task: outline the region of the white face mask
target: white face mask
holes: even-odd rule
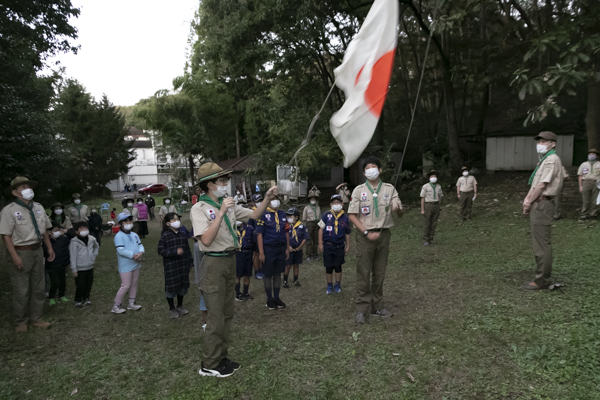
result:
[[[75,199],[74,202],[74,204],[78,204],[77,205],[81,203],[81,200],[79,199]]]
[[[216,185],[217,189],[212,191],[216,198],[221,198],[228,194],[228,191],[227,186],[222,186]]]
[[[32,200],[34,197],[34,192],[32,189],[28,188],[21,191],[21,196],[26,200]]]
[[[181,226],[181,221],[172,221],[174,222],[170,222],[170,227],[171,227],[175,229],[179,229]]]
[[[236,221],[236,226],[238,226],[238,227],[242,225],[242,222],[240,221]]]
[[[128,231],[132,230],[133,226],[133,224],[131,223],[126,223],[128,224],[124,224],[123,227],[126,231]]]
[[[313,205],[317,204],[316,203],[316,200],[312,199],[314,200],[310,200],[310,204]]]
[[[295,219],[295,217],[293,216],[289,216],[288,214],[287,219],[287,221],[290,223],[294,223]]]
[[[84,237],[88,236],[89,232],[90,231],[85,230],[84,231],[80,231],[79,234],[79,236]]]
[[[336,212],[340,212],[338,211],[342,210],[343,206],[339,204],[335,204],[331,206],[332,210]]]
[[[536,147],[537,153],[541,154],[545,154],[550,150],[547,147],[547,145],[539,144],[537,144]]]
[[[598,157],[594,154],[590,154],[589,156],[588,154],[588,160],[591,161],[595,161],[597,158]]]
[[[127,207],[133,207],[133,203],[127,203]]]
[[[469,172],[467,171],[465,171],[461,174],[466,177],[467,176],[469,175]]]
[[[368,180],[374,180],[378,178],[379,176],[379,172],[378,168],[370,168],[365,171],[365,175]]]
[[[165,200],[165,204],[170,204],[170,200]]]
[[[63,212],[63,210],[61,209],[58,209],[54,210],[54,213],[57,215],[61,215]]]
[[[144,203],[142,201],[138,201],[138,204],[141,205]]]
[[[56,231],[52,232],[53,237],[56,238],[60,237],[61,236],[61,232],[59,231]]]
[[[98,211],[96,209],[92,209],[91,212],[91,213],[95,213]]]
[[[256,207],[259,207],[261,204],[261,202],[257,202],[256,205]]]
[[[271,208],[276,209],[280,206],[280,200],[272,200],[270,203]]]
[[[235,193],[238,195],[240,195],[240,192],[238,191]]]
[[[430,180],[431,183],[435,184],[437,182],[437,178],[435,177],[431,177]]]

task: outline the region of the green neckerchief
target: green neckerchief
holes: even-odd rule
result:
[[[375,210],[375,214],[376,218],[379,218],[378,203],[378,193],[382,185],[382,182],[380,178],[379,184],[374,192],[370,184],[367,179],[366,185],[370,192],[373,196],[373,200],[374,204],[373,206]]]
[[[531,185],[534,179],[536,173],[539,167],[545,159],[549,156],[553,154],[556,154],[556,150],[552,149],[539,161],[528,182],[529,185]]]
[[[17,204],[29,210],[30,214],[30,216],[32,220],[38,240],[40,243],[42,241],[42,237],[40,233],[39,227],[38,227],[36,218],[35,217],[34,210],[33,212],[34,205],[33,201],[30,201],[28,205],[23,202],[17,198],[13,201]]]
[[[436,184],[430,183],[431,186],[433,190],[433,199],[436,200]]]
[[[316,206],[314,206],[311,204],[309,204],[310,208],[313,210],[315,217],[315,222],[318,218],[318,216]]]
[[[73,203],[73,205],[78,211],[78,220],[81,220],[81,209],[83,205],[84,204],[77,204]]]
[[[204,194],[197,200],[202,201],[203,201],[212,206],[220,210],[223,199],[219,197],[219,202],[218,204],[211,198],[206,194]],[[233,242],[236,246],[238,242],[238,237],[236,233],[233,229],[227,214],[224,215],[224,220],[233,238]]]

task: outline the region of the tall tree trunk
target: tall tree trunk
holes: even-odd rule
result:
[[[190,168],[191,183],[192,187],[194,186],[195,182],[195,165],[194,160],[192,155],[189,155],[188,158],[189,170]]]
[[[239,132],[239,128],[240,127],[236,126],[235,134],[236,138],[236,146],[237,158],[241,157],[240,156],[240,149]]]
[[[462,160],[460,153],[459,142],[459,135],[455,111],[455,102],[451,77],[451,70],[444,64],[443,69],[444,97],[445,97],[445,107],[447,123],[447,130],[448,148],[450,155],[450,166],[453,173],[460,171]]]
[[[588,85],[586,122],[586,129],[589,148],[594,148],[598,149],[600,146],[600,82],[590,82]]]

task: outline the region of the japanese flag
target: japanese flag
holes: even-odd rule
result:
[[[341,65],[334,71],[336,78],[337,86],[345,92],[346,100],[341,109],[333,115],[330,121],[330,129],[344,155],[344,167],[347,168],[358,159],[371,140],[381,114],[387,93],[391,75],[398,35],[397,30],[399,14],[398,0],[375,0],[359,32],[349,45]]]

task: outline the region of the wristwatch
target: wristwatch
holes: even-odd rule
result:
[[[363,233],[364,236],[366,237],[368,235],[369,231],[367,230],[366,229]]]

